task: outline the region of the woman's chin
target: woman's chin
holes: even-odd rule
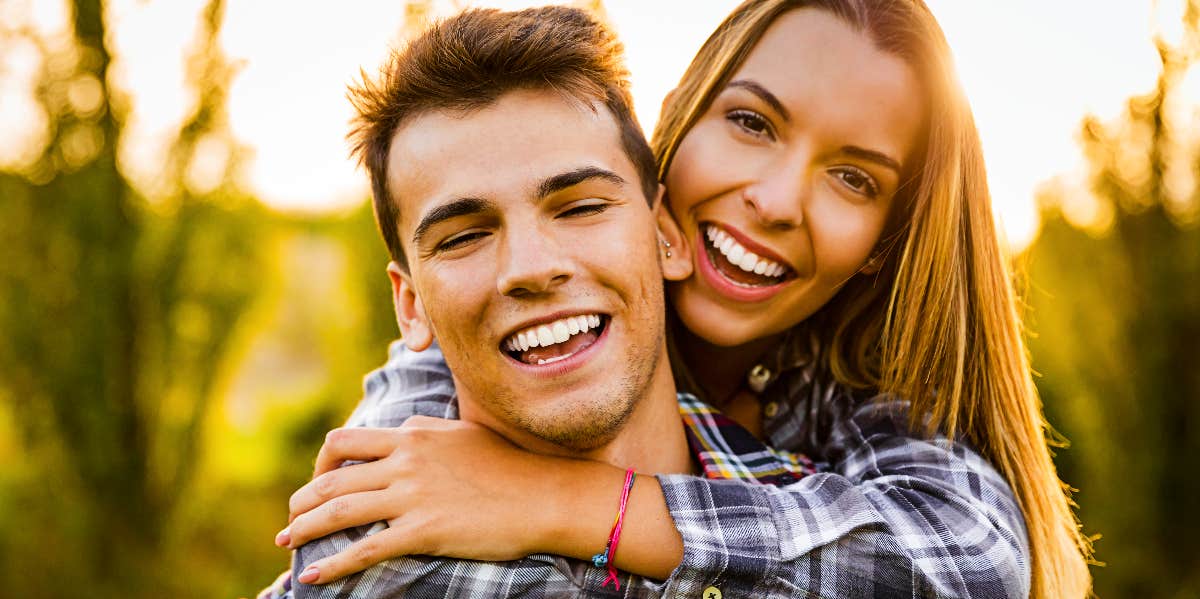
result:
[[[680,319],[690,334],[715,347],[736,348],[770,335],[761,328],[761,323],[753,322],[745,316],[702,301],[693,301],[687,297],[687,292],[672,294],[671,301]]]

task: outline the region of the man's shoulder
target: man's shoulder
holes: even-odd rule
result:
[[[364,396],[345,426],[382,427],[396,427],[413,415],[458,419],[458,411],[453,378],[436,343],[422,352],[414,351],[399,340],[391,344],[387,362],[364,377]]]
[[[637,577],[623,576],[622,591],[600,585],[607,572],[583,561],[545,554],[535,554],[511,561],[491,562],[415,555],[393,558],[335,582],[319,586],[296,584],[292,596],[296,599],[413,597],[418,598],[465,597],[527,597],[531,599],[570,596],[607,597],[658,597],[655,584]],[[295,577],[308,564],[346,549],[353,543],[384,528],[383,522],[372,526],[346,530],[312,542],[298,549],[293,571]]]

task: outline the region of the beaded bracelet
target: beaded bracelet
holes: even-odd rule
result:
[[[605,549],[592,557],[593,564],[599,568],[607,566],[608,575],[603,583],[602,588],[607,586],[609,582],[613,582],[616,590],[620,590],[620,584],[614,563],[616,552],[620,537],[629,496],[636,474],[633,468],[626,469],[625,480],[617,514],[606,545]]]

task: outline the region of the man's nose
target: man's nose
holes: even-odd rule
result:
[[[497,289],[500,294],[516,297],[545,293],[570,280],[574,273],[574,263],[559,240],[534,227],[527,230],[510,229],[505,232],[498,257],[497,272]]]

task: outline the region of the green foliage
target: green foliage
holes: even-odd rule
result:
[[[1200,371],[1195,360],[1200,329],[1200,232],[1196,218],[1200,192],[1179,184],[1179,173],[1200,172],[1200,154],[1187,134],[1195,115],[1170,110],[1179,99],[1179,83],[1198,55],[1197,6],[1192,2],[1185,20],[1189,34],[1179,46],[1158,40],[1164,66],[1155,92],[1131,99],[1124,117],[1107,125],[1089,117],[1083,125],[1082,139],[1093,170],[1091,194],[1054,193],[1044,198],[1043,230],[1027,256],[1032,287],[1028,296],[1036,338],[1030,342],[1035,367],[1042,375],[1038,383],[1050,419],[1073,443],[1057,460],[1063,477],[1075,487],[1086,532],[1103,535],[1096,545],[1098,559],[1109,565],[1093,570],[1100,597],[1200,597],[1200,554],[1192,545],[1200,529],[1200,467],[1195,456],[1200,455]],[[1091,223],[1073,224],[1068,215],[1091,214]]]
[[[35,162],[18,172],[0,172],[0,334],[0,456],[8,465],[0,473],[0,574],[13,597],[199,597],[251,595],[287,565],[287,555],[270,541],[286,521],[288,496],[310,476],[312,459],[326,431],[340,423],[360,395],[359,380],[367,369],[378,364],[395,330],[383,268],[387,259],[366,205],[344,216],[297,218],[274,214],[235,190],[230,174],[198,184],[188,176],[199,143],[217,140],[229,147],[233,171],[243,155],[228,134],[224,100],[233,72],[217,45],[223,6],[220,0],[208,2],[186,71],[196,102],[165,158],[161,197],[143,198],[120,170],[115,156],[124,126],[118,91],[107,88],[109,59],[101,0],[76,0],[71,6],[73,45],[60,56],[39,43],[47,56],[35,94],[49,118],[49,141]],[[71,81],[101,81],[100,105],[81,107],[65,99]]]

